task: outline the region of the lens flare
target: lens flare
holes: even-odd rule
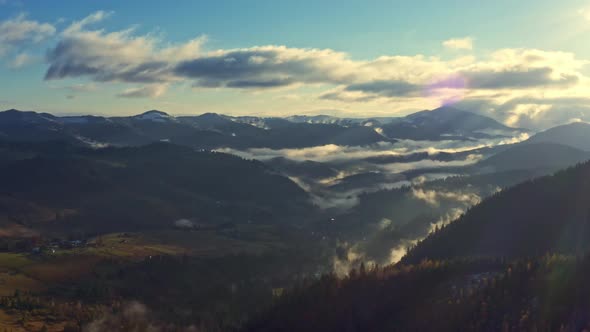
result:
[[[435,79],[432,83],[427,86],[424,92],[427,98],[438,100],[441,106],[446,106],[454,104],[463,99],[467,91],[468,85],[467,79],[459,74],[453,74],[445,77]]]

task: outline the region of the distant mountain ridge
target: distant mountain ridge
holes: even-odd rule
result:
[[[538,133],[533,136],[523,143],[555,143],[570,146],[585,151],[590,151],[590,124],[582,122],[575,122],[573,123],[567,124],[554,127]]]
[[[393,121],[387,124],[382,127],[383,133],[389,137],[403,138],[417,140],[429,140],[452,139],[504,137],[513,136],[518,133],[525,132],[523,128],[512,128],[504,125],[491,118],[481,115],[445,106],[430,111],[428,110],[422,111],[405,116],[397,121]]]
[[[164,112],[153,110],[138,115],[123,117],[71,116],[57,117],[50,114],[10,110],[5,112],[0,112],[0,138],[16,141],[34,141],[61,140],[83,144],[92,143],[120,146],[130,146],[143,145],[160,141],[167,141],[202,149],[212,149],[224,147],[241,148],[261,147],[278,148],[299,148],[330,144],[345,145],[368,145],[383,141],[394,141],[384,137],[371,128],[362,126],[348,127],[332,124],[314,124],[293,122],[281,119],[268,119],[264,121],[272,126],[261,127],[250,124],[233,117],[211,113],[194,116],[172,116]]]
[[[278,117],[230,116],[213,113],[206,113],[195,116],[173,116],[161,111],[155,110],[132,116],[103,117],[99,116],[64,116],[60,117],[45,113],[27,112],[12,110],[0,112],[0,138],[17,141],[61,140],[86,144],[105,144],[119,146],[129,146],[142,145],[164,140],[201,149],[212,149],[226,147],[241,149],[254,147],[283,148],[299,148],[330,144],[354,146],[368,145],[383,141],[394,142],[398,139],[432,140],[451,139],[463,140],[467,139],[509,136],[522,130],[507,127],[490,118],[472,113],[445,107],[430,111],[423,111],[399,118],[391,117],[357,119],[351,118],[340,118],[326,115]]]
[[[479,171],[488,172],[500,172],[514,170],[537,169],[546,169],[555,171],[590,159],[590,152],[585,151],[566,145],[554,143],[543,142],[539,143],[516,144],[503,150],[478,163],[476,167]]]

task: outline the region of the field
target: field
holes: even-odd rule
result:
[[[179,256],[205,260],[214,260],[241,255],[254,257],[267,253],[274,254],[288,250],[290,240],[274,226],[256,225],[242,225],[218,229],[180,230],[174,229],[136,233],[111,233],[89,239],[79,246],[67,248],[46,245],[38,252],[0,252],[0,298],[14,298],[15,292],[67,306],[71,302],[70,296],[76,291],[70,287],[88,282],[95,282],[101,266],[132,266],[149,264],[149,258]],[[51,318],[50,311],[17,309],[4,307],[0,309],[0,331],[40,331],[44,329],[51,331],[62,331],[67,321]]]

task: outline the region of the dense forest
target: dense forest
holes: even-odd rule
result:
[[[4,159],[0,164],[0,204],[7,207],[0,212],[0,220],[7,224],[18,224],[25,227],[59,229],[70,232],[81,231],[90,232],[125,231],[158,227],[172,227],[175,220],[185,218],[208,224],[280,221],[309,213],[313,210],[306,193],[293,182],[277,173],[263,163],[226,154],[194,150],[190,148],[166,143],[156,143],[139,147],[93,149],[77,147],[66,143],[48,143],[30,144],[3,142],[1,146]]]
[[[364,267],[351,271],[347,278],[340,279],[333,275],[327,275],[319,280],[301,284],[280,298],[274,307],[250,321],[242,331],[468,331],[583,331],[590,328],[590,288],[586,279],[590,272],[590,257],[548,255],[537,259],[522,259],[509,262],[501,259],[464,259],[433,261],[427,260],[415,265],[400,265],[385,267]]]
[[[454,222],[427,238],[409,252],[403,261],[407,263],[417,263],[424,259],[442,259],[458,257],[475,257],[479,256],[500,257],[515,257],[538,256],[550,252],[556,252],[570,254],[584,254],[589,248],[587,239],[590,234],[590,214],[588,197],[590,197],[590,163],[586,162],[552,175],[533,179],[522,183],[496,194],[474,207]]]

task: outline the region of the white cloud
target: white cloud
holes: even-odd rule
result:
[[[152,84],[141,87],[127,89],[117,95],[120,97],[127,98],[157,98],[161,96],[166,92],[167,88],[167,84]]]
[[[392,173],[399,173],[419,169],[429,169],[449,167],[458,167],[470,165],[474,164],[481,160],[483,156],[479,154],[470,154],[464,159],[448,161],[443,161],[426,159],[418,161],[413,162],[384,164],[379,167],[383,170]]]
[[[13,68],[19,68],[33,61],[35,57],[22,51],[28,48],[32,45],[46,40],[55,34],[56,30],[53,25],[46,23],[42,23],[28,19],[25,14],[21,14],[13,18],[0,22],[0,57],[6,57],[15,55],[8,65]]]
[[[23,67],[31,63],[36,62],[37,58],[26,53],[21,53],[17,55],[16,55],[12,61],[10,62],[9,67],[15,69]]]
[[[419,188],[412,188],[412,195],[416,198],[424,201],[429,204],[433,206],[439,206],[442,200],[454,201],[470,206],[477,204],[481,201],[481,197],[474,193],[469,192],[465,193],[459,192],[437,191],[433,190],[426,190]]]
[[[4,21],[0,23],[0,43],[7,45],[17,45],[21,43],[34,42],[39,42],[55,34],[56,30],[55,27],[47,23],[42,23],[32,20],[28,20],[24,14],[21,14],[14,18]]]
[[[469,37],[466,37],[462,38],[455,38],[447,40],[446,40],[442,43],[444,47],[451,49],[466,50],[472,50],[473,48],[473,38]]]
[[[461,208],[451,208],[448,212],[439,218],[435,223],[431,223],[430,227],[428,232],[429,234],[435,231],[436,229],[447,225],[454,221],[460,217],[464,214],[465,210]],[[475,204],[479,203],[479,201],[476,203]]]
[[[121,31],[109,32],[101,29],[97,30],[88,29],[88,25],[100,22],[109,16],[109,13],[99,11],[79,21],[73,23],[61,33],[61,38],[57,45],[48,52],[47,58],[49,67],[45,75],[46,79],[60,79],[70,77],[87,77],[100,82],[129,82],[138,83],[171,82],[179,79],[171,72],[175,63],[184,59],[197,57],[201,46],[207,38],[199,37],[182,44],[162,46],[162,41],[152,35],[136,35],[133,28]]]
[[[78,32],[88,25],[100,22],[109,17],[114,13],[100,10],[89,15],[81,20],[73,22],[64,32],[64,34],[70,34]]]

